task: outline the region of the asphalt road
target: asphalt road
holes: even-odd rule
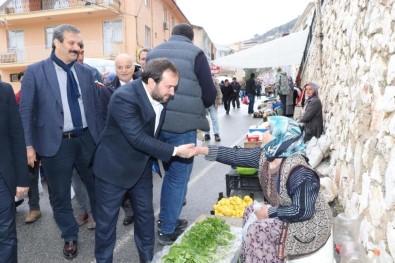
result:
[[[49,202],[46,185],[43,184],[44,192],[40,194],[40,202],[42,217],[32,224],[25,224],[24,220],[29,210],[26,200],[17,210],[18,257],[20,263],[38,263],[71,262],[63,258],[62,250],[64,243],[60,236],[60,232],[55,223]],[[212,206],[217,200],[219,192],[226,193],[225,174],[230,170],[229,166],[214,162],[209,162],[199,155],[195,160],[187,195],[187,203],[182,212],[181,217],[186,219],[191,223],[202,214],[209,214]],[[242,104],[240,109],[231,109],[230,114],[226,115],[222,105],[219,109],[219,117],[221,142],[215,142],[213,135],[208,143],[226,146],[243,146],[244,138],[250,125],[261,123],[263,119],[254,119],[247,114],[247,106]],[[117,241],[114,253],[114,262],[139,263],[138,253],[135,246],[133,225],[123,226],[122,222],[124,215],[121,208],[117,228]],[[85,224],[80,227],[79,240],[79,254],[72,262],[83,263],[95,262],[94,253],[94,230],[88,230]],[[162,179],[154,175],[154,201],[155,217],[159,212],[160,191]],[[156,242],[155,251],[160,251],[163,247]],[[202,145],[203,141],[198,141],[197,145]],[[261,101],[257,99],[256,104]]]

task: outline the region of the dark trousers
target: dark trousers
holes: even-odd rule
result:
[[[90,199],[93,216],[95,217],[95,208],[94,179],[92,170],[89,166],[95,146],[93,138],[88,130],[84,134],[78,137],[69,139],[63,138],[59,150],[55,156],[51,157],[41,157],[42,164],[45,172],[49,193],[49,197],[55,220],[61,231],[62,238],[66,241],[77,240],[79,227],[74,216],[71,201],[71,178],[74,166],[76,168],[83,181],[86,186],[88,194]]]
[[[237,108],[240,108],[240,102],[239,95],[237,94],[233,96],[232,101],[232,105],[234,109],[237,104]]]
[[[141,260],[152,260],[153,256],[155,239],[154,232],[153,190],[152,175],[151,167],[153,162],[149,161],[140,180],[130,189],[125,189],[106,182],[99,178],[95,179],[97,207],[95,238],[95,255],[97,263],[108,263],[113,262],[113,252],[116,240],[116,226],[118,219],[120,207],[125,195],[128,195],[132,203],[134,214],[134,230],[136,246]],[[129,176],[139,176],[134,173]]]
[[[286,116],[286,99],[287,95],[285,95],[279,94],[282,105],[283,116]]]
[[[12,196],[0,172],[0,262],[15,263],[17,262],[17,237],[16,233],[15,212],[15,203],[14,196]]]
[[[39,173],[39,162],[35,162],[34,166],[33,168],[29,166],[29,180],[30,178],[29,186],[29,190],[28,194],[29,202],[28,201],[30,211],[36,210],[40,210],[39,199],[39,191],[38,187]]]
[[[248,96],[249,101],[248,110],[248,114],[250,114],[254,113],[254,107],[255,99],[255,95],[251,94],[246,95]]]
[[[223,98],[223,102],[225,111],[228,113],[229,113],[231,101],[231,98],[225,98],[227,97]]]

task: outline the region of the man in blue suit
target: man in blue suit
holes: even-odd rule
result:
[[[0,262],[17,263],[17,242],[15,216],[15,196],[20,197],[28,193],[29,178],[28,171],[26,164],[26,155],[25,144],[23,134],[23,129],[14,94],[11,85],[0,81],[0,143],[1,147],[0,156]]]
[[[151,262],[153,255],[155,238],[154,233],[154,214],[152,200],[153,195],[152,170],[153,161],[157,158],[166,161],[170,160],[172,156],[178,156],[182,158],[188,158],[192,156],[195,147],[193,143],[175,147],[169,144],[162,142],[158,139],[159,133],[164,120],[165,112],[164,108],[167,101],[173,96],[179,80],[179,73],[174,64],[166,59],[161,58],[151,61],[142,74],[141,78],[126,84],[115,90],[110,100],[107,117],[107,122],[95,154],[93,166],[95,177],[97,208],[95,246],[95,254],[97,263],[108,263],[113,261],[113,251],[116,239],[116,227],[120,205],[126,193],[129,197],[134,211],[134,226],[135,240],[141,262]]]
[[[69,260],[78,255],[78,225],[73,214],[70,197],[71,179],[73,167],[77,169],[86,187],[90,198],[93,215],[95,206],[94,181],[92,170],[89,166],[102,126],[99,120],[99,109],[94,80],[89,69],[79,63],[75,63],[80,50],[79,44],[81,41],[80,30],[72,25],[64,24],[54,28],[51,57],[47,59],[36,63],[28,67],[23,78],[22,85],[20,108],[27,150],[28,164],[33,167],[37,153],[40,157],[45,173],[50,195],[50,201],[56,222],[61,231],[61,235],[65,242],[63,249],[64,256]]]

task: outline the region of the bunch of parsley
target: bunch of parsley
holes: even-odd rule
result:
[[[215,218],[208,218],[200,222],[198,222],[185,234],[180,243],[172,246],[167,254],[161,259],[166,263],[207,263],[214,262],[213,260],[219,257],[216,253],[219,246],[226,246],[236,237],[230,232],[230,228],[223,219]]]

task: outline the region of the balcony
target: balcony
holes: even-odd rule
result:
[[[70,9],[82,9],[86,12],[92,12],[109,11],[119,13],[121,4],[120,0],[93,0],[89,1],[83,0],[11,0],[5,7],[4,5],[0,7],[0,15],[5,15],[32,14],[30,12],[39,13],[35,11],[48,11],[53,10],[64,11]],[[10,16],[6,18],[10,21]]]
[[[0,54],[0,63],[15,63],[17,61],[17,57],[15,52],[7,52],[3,54]]]
[[[42,46],[30,46],[22,48],[17,48],[5,50],[0,50],[0,70],[7,68],[13,68],[19,66],[26,66],[35,62],[48,58],[52,50],[50,47]],[[99,41],[84,41],[85,57],[93,58],[110,59],[114,59],[116,55],[127,52],[126,44],[120,43],[114,43]]]

